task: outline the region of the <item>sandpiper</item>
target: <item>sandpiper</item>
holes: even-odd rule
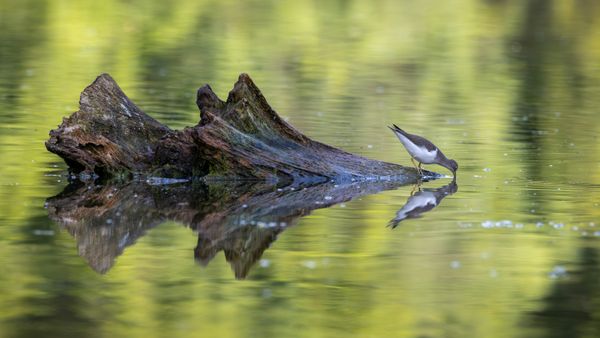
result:
[[[456,161],[447,158],[438,147],[426,139],[420,136],[407,133],[394,124],[393,127],[389,127],[399,139],[411,156],[411,160],[417,169],[420,175],[422,175],[421,164],[437,164],[451,170],[455,178],[458,167],[458,165]],[[415,162],[415,159],[418,163],[418,166]]]
[[[399,223],[407,219],[420,217],[422,214],[431,210],[438,206],[445,197],[454,194],[459,189],[454,178],[451,183],[445,186],[435,189],[426,189],[420,190],[420,183],[419,186],[419,191],[416,193],[412,192],[406,203],[397,212],[395,218],[390,221],[388,225],[393,228],[397,227]]]

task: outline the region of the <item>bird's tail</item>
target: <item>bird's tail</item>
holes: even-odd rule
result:
[[[406,132],[397,126],[398,125],[393,124],[393,127],[388,126],[388,128],[389,128],[394,132],[401,133],[399,134],[406,135]]]

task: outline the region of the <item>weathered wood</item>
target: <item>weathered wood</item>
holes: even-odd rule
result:
[[[162,137],[172,134],[171,130],[141,111],[134,103],[130,101],[111,77],[104,73],[82,92],[80,99],[80,109],[69,117],[64,119],[61,125],[56,129],[50,131],[50,139],[45,143],[48,150],[62,157],[73,172],[78,173],[82,172],[93,173],[106,176],[132,172],[146,172],[150,169],[155,157],[155,148]]]
[[[242,73],[226,101],[221,101],[207,84],[198,90],[197,103],[202,114],[199,125],[179,131],[172,130],[153,119],[132,103],[108,74],[102,74],[81,93],[80,110],[64,120],[58,128],[50,132],[50,138],[46,143],[47,149],[63,158],[73,173],[92,174],[106,177],[138,175],[182,178],[199,177],[216,178],[255,179],[284,182],[312,182],[391,179],[408,183],[418,180],[416,169],[357,156],[310,139],[282,120],[270,106],[248,75]],[[426,172],[432,178],[437,174]]]

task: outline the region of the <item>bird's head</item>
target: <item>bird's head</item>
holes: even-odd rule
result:
[[[455,160],[451,159],[449,159],[447,164],[447,168],[452,171],[454,176],[456,175],[456,171],[458,170],[458,164]]]

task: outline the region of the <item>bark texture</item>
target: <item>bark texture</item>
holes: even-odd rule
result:
[[[201,119],[198,125],[178,131],[172,130],[146,114],[129,100],[113,79],[107,74],[102,74],[81,93],[80,109],[64,120],[58,128],[51,131],[46,146],[48,150],[61,156],[75,174],[128,177],[134,175],[180,178],[202,177],[224,179],[254,179],[282,182],[318,183],[333,180],[339,181],[388,179],[408,183],[419,179],[416,169],[369,159],[343,151],[308,138],[279,117],[247,74],[241,74],[225,102],[220,100],[208,85],[201,87],[197,94],[197,103],[201,113]],[[426,172],[432,179],[437,174]]]

